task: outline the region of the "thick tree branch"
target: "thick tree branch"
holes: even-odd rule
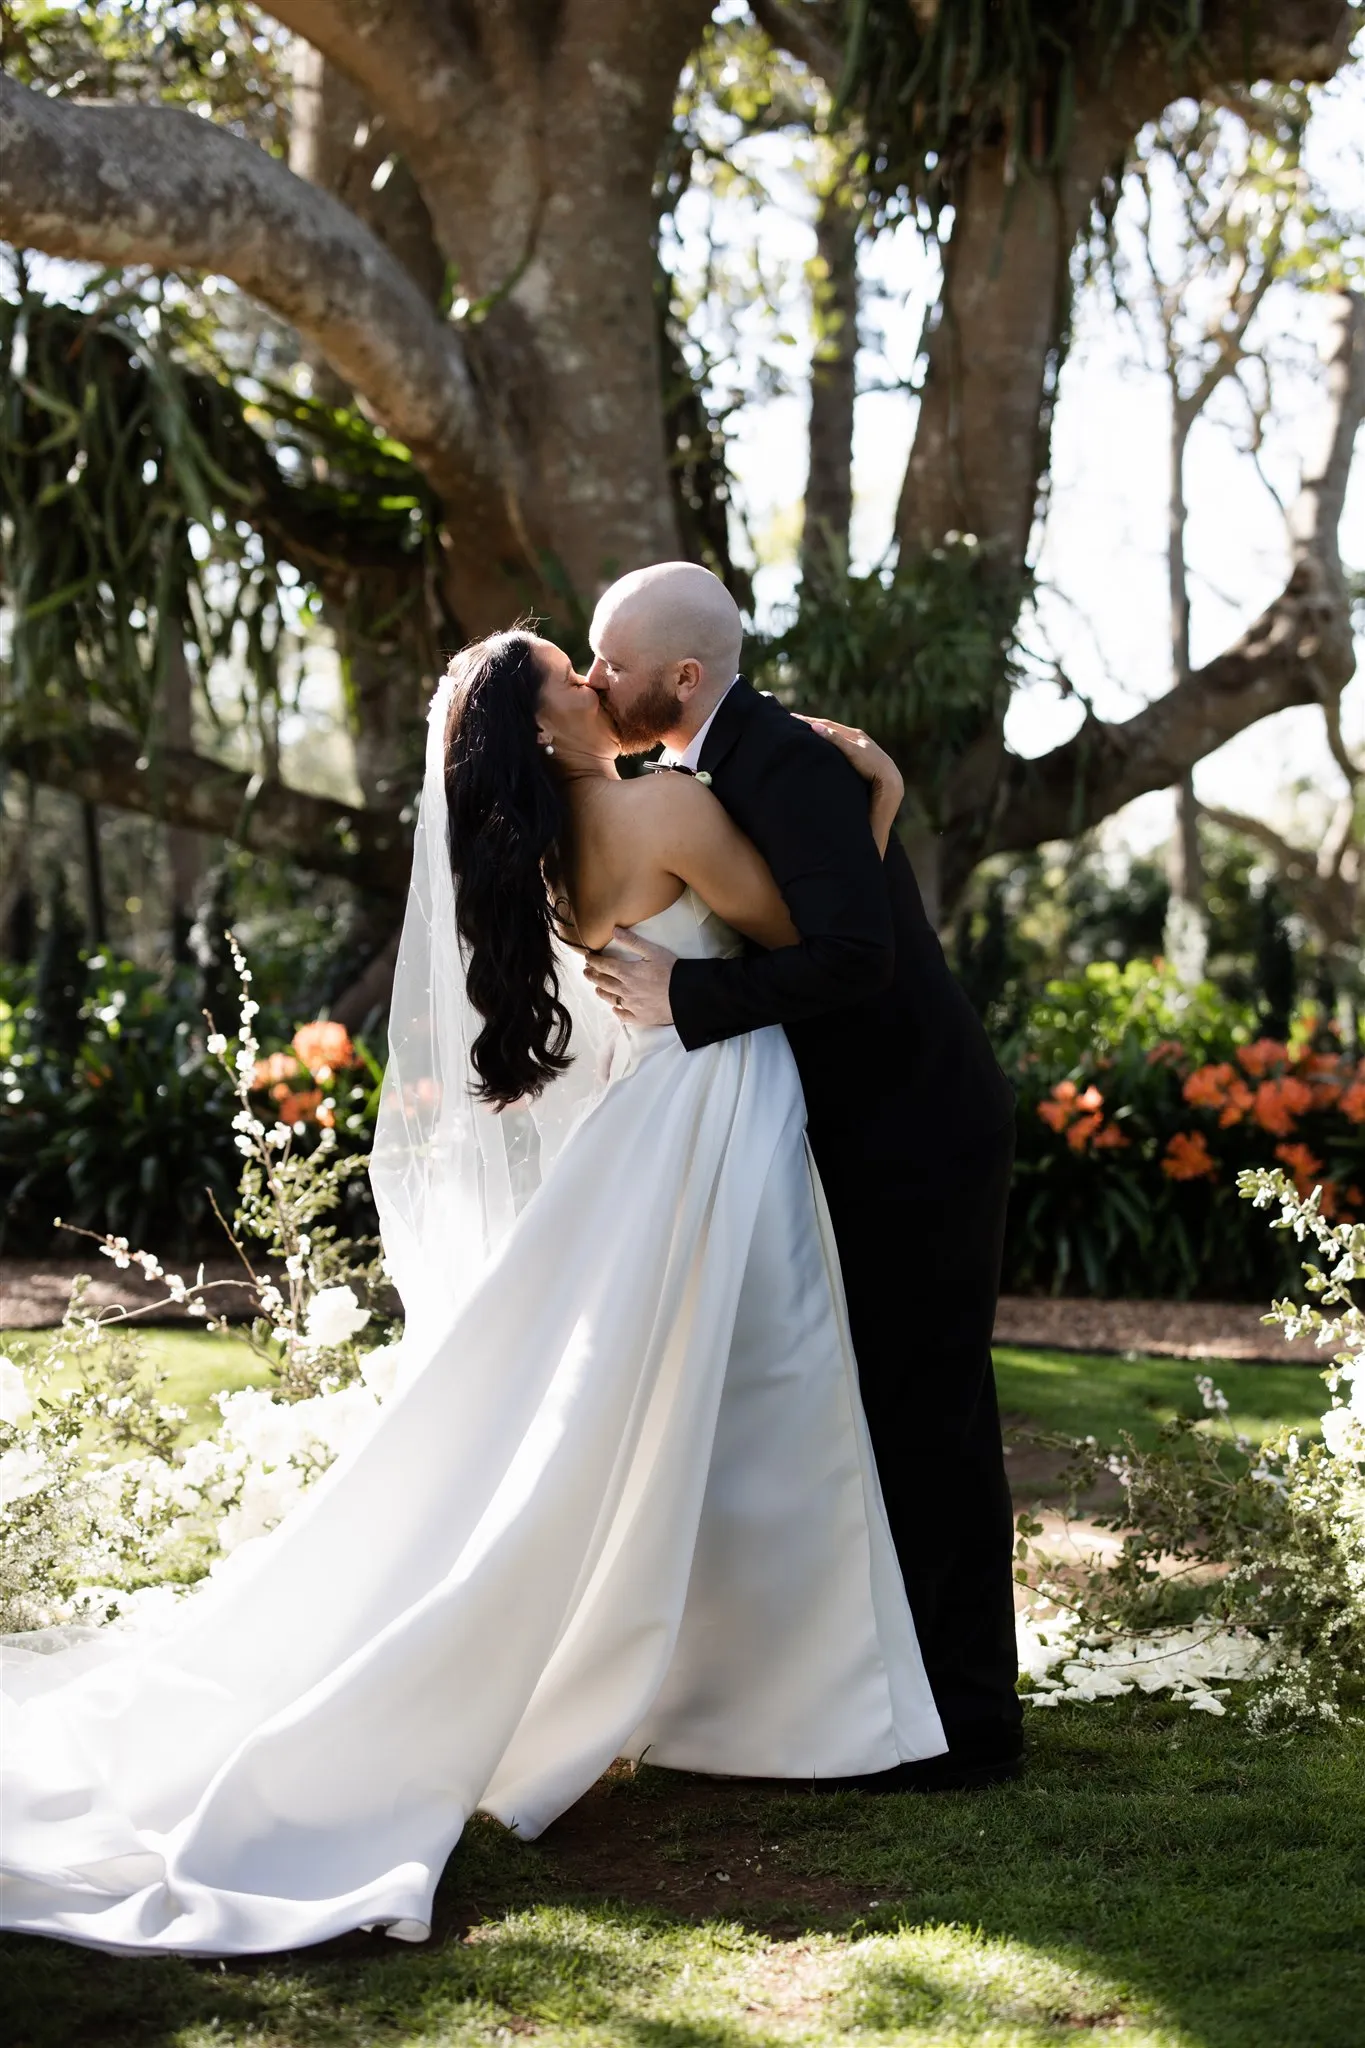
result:
[[[223,274],[292,323],[409,448],[442,499],[453,527],[478,533],[484,561],[506,528],[500,483],[487,471],[489,438],[459,338],[434,315],[411,276],[348,208],[296,176],[253,144],[187,114],[162,107],[86,105],[50,100],[0,76],[0,238],[71,259]]]
[[[1172,786],[1199,761],[1258,720],[1293,705],[1333,705],[1354,672],[1355,657],[1337,535],[1357,432],[1365,415],[1365,298],[1341,293],[1334,309],[1328,383],[1331,404],[1321,457],[1309,463],[1290,521],[1293,565],[1286,589],[1234,645],[1128,721],[1110,724],[1089,717],[1074,738],[1038,759],[1010,761],[984,852],[1023,848],[1084,831],[1139,795]]]
[[[401,902],[410,868],[410,846],[397,812],[366,811],[228,768],[191,751],[165,747],[149,761],[133,738],[117,730],[102,728],[87,739],[55,738],[25,742],[13,738],[0,748],[0,761],[37,782],[98,805],[140,813],[172,826],[225,838],[254,853],[282,858],[314,872],[337,876],[367,892]]]

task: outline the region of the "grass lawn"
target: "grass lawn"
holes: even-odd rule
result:
[[[814,1796],[646,1770],[614,1773],[535,1844],[522,1844],[482,1819],[471,1826],[445,1873],[433,1941],[418,1950],[361,1934],[313,1951],[241,1964],[124,1961],[17,1937],[3,1942],[7,2048],[380,2048],[538,2039],[551,2048],[740,2048],[753,2043],[972,2044],[972,2048],[1038,2048],[1083,2037],[1138,2048],[1358,2048],[1365,2025],[1365,1730],[1271,1739],[1154,1701],[1124,1701],[1032,1714],[1027,1779],[989,1793],[924,1799]],[[1194,1394],[1188,1365],[1013,1351],[1001,1353],[1002,1406],[1037,1423],[1107,1434],[1122,1424],[1146,1429]],[[1242,1428],[1313,1419],[1318,1383],[1310,1369],[1243,1366],[1215,1370]],[[178,1397],[203,1408],[212,1338],[157,1336]]]

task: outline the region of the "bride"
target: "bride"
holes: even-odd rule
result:
[[[596,696],[552,643],[512,631],[458,655],[434,704],[373,1171],[387,1257],[407,1311],[399,1382],[367,1439],[336,1464],[272,1534],[244,1547],[178,1610],[170,1626],[5,1650],[0,1923],[113,1950],[222,1955],[289,1949],[364,1926],[424,1939],[442,1866],[476,1808],[534,1837],[622,1754],[679,1770],[800,1780],[875,1772],[944,1750],[869,1453],[830,1231],[804,1140],[804,1103],[787,1041],[776,1027],[686,1053],[672,1029],[627,1029],[590,992],[580,962],[624,925],[690,958],[796,938],[770,873],[707,790],[681,774],[618,778],[617,743]],[[874,780],[870,824],[884,848],[897,795]]]

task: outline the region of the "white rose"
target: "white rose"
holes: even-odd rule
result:
[[[52,1475],[45,1459],[36,1451],[24,1445],[18,1445],[0,1456],[0,1508],[5,1508],[40,1490]]]
[[[1365,1426],[1351,1408],[1336,1405],[1322,1416],[1322,1432],[1324,1443],[1331,1456],[1347,1461],[1365,1462]]]
[[[351,1288],[343,1285],[320,1290],[309,1303],[306,1318],[306,1335],[309,1343],[320,1348],[332,1348],[354,1338],[370,1319],[370,1311],[361,1308]]]
[[[364,1384],[377,1401],[383,1401],[389,1397],[396,1383],[402,1352],[401,1342],[392,1342],[365,1354],[361,1361],[361,1374]]]
[[[7,1357],[0,1357],[0,1422],[15,1426],[22,1424],[32,1412],[32,1405],[21,1368]]]

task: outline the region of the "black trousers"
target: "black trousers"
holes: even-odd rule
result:
[[[928,1676],[953,1758],[963,1761],[1017,1755],[1021,1742],[1013,1604],[1013,1518],[1004,1461],[991,1351],[1014,1142],[1012,1125],[969,1162],[954,1161],[950,1176],[931,1190],[890,1190],[875,1169],[864,1178],[821,1164],[841,1261],[864,1405],[889,1519]]]

